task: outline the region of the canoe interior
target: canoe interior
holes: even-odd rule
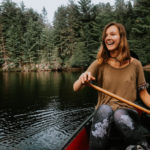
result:
[[[92,121],[92,118],[94,114],[94,113],[90,115],[77,129],[65,143],[65,144],[62,148],[61,150],[89,150],[89,138]]]
[[[90,116],[78,129],[66,143],[62,150],[89,150],[89,138],[91,125],[92,121],[91,121],[92,116]],[[125,149],[126,146],[123,141],[122,136],[114,127],[111,133],[108,150],[118,150]],[[150,115],[148,115],[144,114],[141,118],[141,121],[143,125],[147,130],[148,131],[145,135],[145,136],[149,142],[150,145]]]
[[[75,138],[68,146],[65,150],[88,150],[89,148],[89,137],[87,133],[86,128],[83,128],[80,132]]]

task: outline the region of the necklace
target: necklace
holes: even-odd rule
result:
[[[109,57],[113,59],[115,59],[117,62],[122,63],[115,57]]]
[[[116,57],[109,57],[110,58],[110,62],[108,62],[111,65],[115,67],[124,67],[124,66],[127,66],[128,64],[130,64],[130,60],[127,60],[122,63],[122,62],[119,61]],[[118,65],[117,65],[117,62],[118,62]],[[114,59],[115,61],[113,61]],[[119,65],[119,66],[118,66]]]

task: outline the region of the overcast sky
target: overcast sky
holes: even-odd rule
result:
[[[68,4],[68,0],[11,0],[16,3],[20,6],[20,3],[23,1],[25,5],[26,8],[32,8],[39,13],[43,13],[42,12],[43,7],[45,7],[48,14],[47,15],[48,20],[51,24],[54,16],[54,13],[57,9],[59,6],[64,5],[66,6]],[[105,3],[110,2],[111,5],[113,5],[114,0],[92,0],[90,1],[94,4],[99,4],[97,3],[101,2]],[[76,3],[80,0],[74,0]],[[0,0],[1,3],[4,0]]]

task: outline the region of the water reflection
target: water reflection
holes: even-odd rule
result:
[[[90,88],[87,88],[81,91],[76,93],[72,91],[72,83],[76,80],[80,73],[72,73],[46,72],[34,72],[30,73],[0,73],[0,134],[0,150],[59,150],[63,143],[70,135],[80,124],[93,110],[94,106],[96,103],[96,91]],[[150,84],[150,72],[145,72],[146,79]],[[150,91],[150,87],[148,90]]]
[[[17,150],[15,149],[24,150],[32,150],[36,149],[41,150],[48,149],[53,150],[57,150],[60,148],[64,141],[80,124],[93,110],[93,108],[95,101],[93,101],[95,95],[95,91],[91,92],[90,88],[82,91],[83,92],[75,93],[72,90],[72,84],[79,74],[77,73],[42,72],[38,73],[32,72],[34,73],[1,73],[0,76],[1,79],[0,84],[0,124],[0,149],[5,150]]]

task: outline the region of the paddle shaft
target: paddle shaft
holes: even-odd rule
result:
[[[87,83],[88,85],[93,88],[100,92],[102,92],[107,95],[112,97],[123,102],[136,108],[140,110],[149,114],[150,114],[150,110],[144,108],[136,104],[121,97],[106,90],[97,86],[92,84],[88,82]]]

